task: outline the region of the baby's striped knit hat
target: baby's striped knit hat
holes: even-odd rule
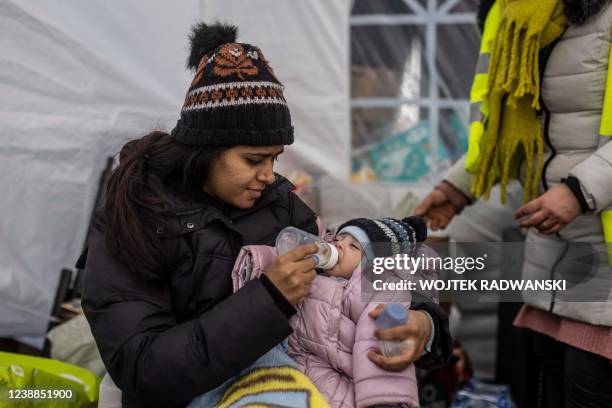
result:
[[[193,27],[190,39],[191,43],[191,52],[186,66],[196,71],[195,75],[186,96],[179,120],[171,133],[175,140],[183,144],[197,146],[225,146],[246,145],[255,146],[284,145],[293,143],[293,129],[289,110],[283,94],[283,86],[276,77],[260,49],[253,45],[236,42],[237,34],[237,27],[217,23],[210,25],[199,23]]]
[[[390,218],[374,219],[362,218],[358,218],[350,220],[340,226],[336,235],[347,233],[351,235],[362,244],[367,257],[371,258],[375,256],[387,257],[402,253],[412,256],[418,242],[422,242],[426,240],[427,236],[427,226],[423,219],[413,216],[401,220]]]

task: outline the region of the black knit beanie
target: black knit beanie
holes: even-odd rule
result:
[[[351,226],[359,228],[366,234],[369,239],[370,243],[373,247],[374,255],[384,257],[392,256],[401,253],[405,253],[412,256],[416,247],[417,243],[425,241],[427,237],[427,226],[422,218],[411,216],[401,220],[390,218],[374,219],[362,218],[358,218],[350,220],[340,226],[337,231],[340,233],[344,229]]]
[[[217,23],[210,25],[199,23],[193,27],[190,38],[191,50],[187,65],[196,72],[186,96],[180,118],[171,133],[175,140],[183,144],[195,146],[224,146],[247,145],[254,146],[285,145],[293,143],[293,131],[289,110],[283,94],[283,85],[279,82],[260,49],[250,44],[236,43],[237,27]]]

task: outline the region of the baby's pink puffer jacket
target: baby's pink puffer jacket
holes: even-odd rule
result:
[[[320,275],[316,277],[311,285],[309,293],[297,307],[298,313],[290,320],[294,331],[289,338],[289,354],[324,394],[333,407],[366,407],[377,404],[405,403],[411,406],[418,406],[418,395],[414,365],[400,372],[390,372],[378,367],[366,356],[369,348],[378,347],[378,340],[373,336],[376,329],[375,321],[367,314],[379,304],[375,301],[363,302],[361,295],[361,272],[358,267],[348,281]]]
[[[367,356],[368,349],[378,346],[378,340],[374,337],[375,323],[367,314],[379,304],[373,300],[365,303],[361,296],[361,272],[358,267],[348,281],[320,275],[313,280],[308,294],[297,307],[298,312],[290,321],[294,331],[289,338],[289,355],[297,362],[301,369],[315,384],[333,407],[366,407],[377,404],[388,404],[403,403],[413,406],[418,406],[418,396],[414,365],[400,372],[387,371],[375,365]],[[247,280],[254,278],[265,271],[276,255],[274,248],[263,246],[247,246],[242,249],[234,269],[234,291]]]

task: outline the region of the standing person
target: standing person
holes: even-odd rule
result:
[[[588,298],[573,298],[562,292],[549,293],[547,297],[527,299],[514,323],[534,332],[534,351],[538,368],[534,407],[612,407],[612,306],[606,302],[612,291],[612,267],[606,258],[604,231],[612,227],[602,214],[612,203],[612,131],[612,81],[610,55],[612,36],[612,4],[606,0],[500,0],[482,2],[480,14],[485,22],[478,67],[471,94],[473,104],[468,153],[452,167],[447,176],[416,208],[415,214],[427,217],[432,228],[444,228],[462,208],[481,196],[487,197],[493,184],[501,182],[502,202],[505,197],[505,185],[511,176],[523,181],[526,203],[515,214],[522,227],[528,227],[523,275],[524,279],[561,279],[581,283],[588,277],[597,283]],[[571,263],[572,254],[579,244],[589,244],[597,253],[591,265]]]
[[[317,234],[317,216],[293,192],[291,183],[272,171],[276,159],[294,139],[289,110],[283,94],[283,88],[258,46],[236,42],[236,27],[198,24],[192,34],[188,66],[196,71],[176,126],[170,134],[158,131],[129,142],[121,149],[119,164],[108,180],[102,206],[97,212],[89,242],[83,289],[83,308],[108,372],[122,392],[124,407],[184,407],[195,397],[213,389],[257,360],[291,333],[289,318],[295,314],[295,306],[306,294],[315,275],[313,259],[307,256],[317,251],[316,245],[303,246],[275,259],[264,275],[232,294],[232,268],[241,246],[253,244],[272,245],[279,231],[290,225]],[[410,321],[398,329],[399,337],[423,344],[431,335],[428,313],[435,323],[435,330],[447,324],[446,314],[430,302],[415,306]],[[438,329],[431,350],[416,362],[426,368],[437,366],[448,359],[440,345],[449,331]],[[419,356],[409,356],[390,363],[406,367]],[[375,362],[383,367],[390,362],[384,358]]]

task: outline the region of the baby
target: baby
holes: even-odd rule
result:
[[[340,226],[334,240],[339,256],[337,265],[314,278],[307,295],[297,307],[298,312],[290,322],[294,331],[289,338],[288,354],[295,360],[299,367],[315,384],[333,407],[367,407],[379,405],[392,406],[418,406],[418,396],[414,365],[400,372],[386,371],[374,364],[367,356],[369,350],[379,346],[373,332],[377,329],[374,320],[367,314],[379,304],[370,296],[361,292],[361,262],[364,256],[371,260],[375,256],[390,256],[400,251],[414,254],[419,241],[426,239],[426,226],[420,218],[411,217],[401,220],[387,219],[375,220],[362,218],[351,220]],[[401,302],[408,307],[408,302]]]
[[[332,407],[418,407],[418,394],[414,366],[412,365],[400,372],[387,371],[374,364],[367,356],[369,350],[378,347],[378,340],[374,335],[376,328],[375,321],[368,315],[378,304],[373,297],[361,292],[362,260],[371,259],[375,256],[390,256],[400,252],[414,255],[426,237],[426,225],[420,218],[410,217],[399,220],[387,218],[378,220],[359,218],[348,221],[339,228],[333,241],[338,251],[338,262],[333,268],[323,271],[312,281],[309,292],[297,307],[297,314],[289,321],[294,331],[288,339],[265,354],[244,372],[263,367],[288,366],[296,367],[310,378]],[[233,275],[235,291],[247,281],[265,272],[276,256],[275,248],[263,246],[247,246],[242,249],[236,262]],[[230,379],[219,388],[197,398],[191,403],[191,407],[213,406],[234,379]],[[410,302],[400,302],[408,307]]]

